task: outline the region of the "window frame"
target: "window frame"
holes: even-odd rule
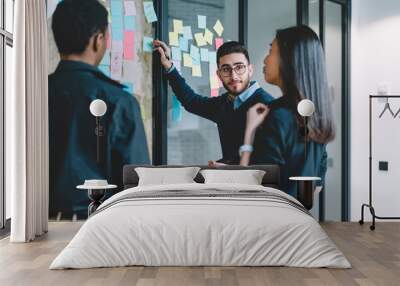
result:
[[[0,116],[1,120],[0,125],[0,237],[8,234],[10,230],[10,219],[6,219],[6,201],[5,178],[5,133],[5,100],[6,84],[5,80],[6,66],[6,46],[13,48],[13,34],[6,30],[5,0],[0,0],[0,4],[1,8],[0,13],[1,13],[0,30]],[[11,0],[13,6],[13,11],[15,11],[15,1]]]

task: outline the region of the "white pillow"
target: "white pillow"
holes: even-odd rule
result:
[[[177,184],[191,183],[195,183],[194,179],[201,168],[197,167],[188,167],[166,168],[154,168],[138,167],[134,169],[137,173],[139,178],[138,186],[154,185]]]
[[[261,170],[220,170],[209,169],[200,171],[205,180],[205,184],[212,183],[228,183],[241,184],[258,185],[262,185],[262,180],[266,172]]]

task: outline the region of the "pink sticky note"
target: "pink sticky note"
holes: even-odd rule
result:
[[[132,31],[125,31],[124,36],[124,59],[133,59],[134,57],[134,32]]]
[[[211,97],[217,97],[219,94],[219,89],[211,89]]]
[[[111,45],[110,34],[108,30],[107,29],[106,36],[106,45],[107,49],[110,49]]]
[[[224,42],[223,38],[215,38],[215,42],[216,48],[217,50]]]

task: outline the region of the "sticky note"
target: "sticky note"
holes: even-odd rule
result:
[[[145,2],[143,2],[144,9],[144,13],[148,22],[151,23],[157,21],[157,16],[154,9],[153,2],[147,1]]]
[[[192,60],[191,56],[187,53],[183,53],[183,63],[185,67],[192,67]]]
[[[193,45],[191,45],[190,52],[190,56],[193,58],[200,58],[200,53],[199,48]]]
[[[135,31],[136,29],[136,17],[134,16],[125,16],[124,18],[125,30],[130,31]]]
[[[110,65],[110,51],[108,50],[106,50],[101,62],[100,61],[100,65]]]
[[[181,50],[177,47],[173,47],[171,48],[172,52],[172,59],[176,61],[181,61],[182,56],[181,55]]]
[[[211,97],[215,97],[219,95],[219,89],[217,88],[213,89],[211,89],[211,95],[210,93]]]
[[[172,46],[179,46],[178,33],[173,32],[169,32],[169,44]]]
[[[128,93],[133,94],[134,92],[134,87],[133,83],[125,82],[122,84],[126,87],[122,88],[128,92]]]
[[[191,31],[191,26],[184,26],[183,29],[182,33],[185,39],[189,40],[193,39],[192,30]]]
[[[110,2],[111,12],[113,17],[118,15],[121,16],[122,16],[123,9],[122,8],[122,2],[120,1],[112,1]]]
[[[122,55],[123,49],[123,44],[122,40],[114,40],[112,41],[111,52],[114,53],[121,53]]]
[[[204,38],[206,42],[210,45],[214,44],[213,43],[213,34],[210,30],[206,28],[204,34]]]
[[[207,28],[206,27],[206,16],[200,15],[198,15],[198,28],[203,29]]]
[[[111,55],[111,77],[116,80],[121,80],[122,76],[122,61],[123,63],[122,57],[122,53],[116,52],[112,52]]]
[[[178,20],[174,19],[173,22],[173,28],[175,33],[182,33],[183,29],[183,24],[182,20]]]
[[[112,31],[111,30],[112,39],[115,40],[122,40],[123,38],[123,19],[121,14],[113,14],[113,20],[111,25]],[[113,0],[112,4],[114,2]]]
[[[188,41],[187,39],[183,37],[179,37],[179,47],[181,51],[188,52]]]
[[[221,22],[219,21],[221,20],[217,20],[216,23],[213,28],[215,28],[213,29],[217,32],[218,36],[221,36],[223,32],[224,29]]]
[[[132,31],[126,31],[124,34],[124,59],[133,59],[134,57],[134,32]]]
[[[145,36],[143,38],[143,50],[144,52],[148,52],[152,53],[153,47],[153,40],[154,42],[153,38]]]
[[[215,38],[215,44],[217,50],[223,43],[224,43],[223,38]]]
[[[103,73],[109,77],[110,77],[110,66],[108,65],[99,65],[98,67]]]
[[[136,9],[134,1],[124,1],[124,5],[125,15],[128,16],[132,16],[136,15]]]
[[[210,85],[211,89],[214,89],[219,88],[219,84],[217,79],[217,75],[211,75],[210,73]]]
[[[174,94],[172,97],[172,121],[175,122],[180,121],[182,117],[181,110],[181,105],[179,101],[178,100]]]
[[[208,49],[204,48],[202,48],[200,49],[201,61],[206,62],[210,61],[209,60],[209,53]]]
[[[201,69],[201,65],[193,65],[192,70],[192,76],[199,77],[203,76],[202,75]]]
[[[195,37],[197,44],[199,47],[207,45],[207,42],[205,41],[202,33],[197,33],[196,32]]]
[[[216,52],[214,51],[209,51],[208,55],[210,64],[212,64],[216,65],[217,62],[216,57]]]

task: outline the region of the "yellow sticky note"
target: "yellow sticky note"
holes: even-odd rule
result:
[[[169,32],[169,44],[172,46],[179,46],[178,33],[174,32]]]
[[[199,47],[207,45],[207,42],[206,42],[202,33],[197,33],[196,32],[195,37],[197,44]]]
[[[194,65],[192,68],[192,76],[201,77],[202,75],[201,69],[201,65]]]
[[[174,19],[173,22],[173,26],[175,34],[176,33],[182,33],[183,31],[183,24],[182,20],[178,20]]]
[[[217,21],[213,28],[214,28],[214,29],[220,37],[222,34],[224,29],[221,22],[219,21],[221,20],[217,20]]]
[[[214,89],[219,88],[219,84],[216,78],[216,76],[210,76],[210,85],[211,89]]]
[[[191,56],[187,53],[183,53],[183,63],[185,67],[191,67],[193,66],[192,61],[192,60]]]
[[[204,36],[204,40],[210,45],[214,44],[213,43],[213,34],[210,30],[206,28],[205,31]]]

